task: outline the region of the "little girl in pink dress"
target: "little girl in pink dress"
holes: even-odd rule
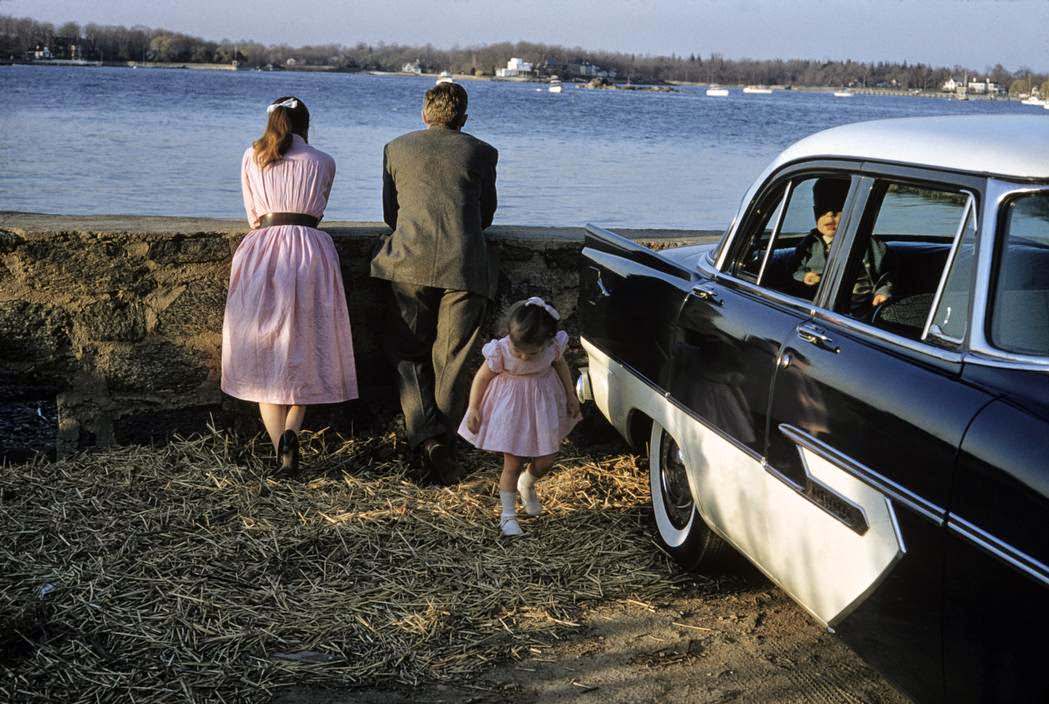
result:
[[[471,387],[468,411],[459,429],[459,434],[479,449],[503,453],[503,469],[500,481],[501,516],[499,525],[504,536],[517,536],[523,533],[517,520],[515,488],[520,495],[527,513],[535,517],[541,510],[534,483],[553,466],[559,446],[580,417],[579,403],[574,394],[570,372],[562,356],[569,336],[557,328],[560,316],[554,308],[536,296],[513,304],[509,314],[509,335],[486,344],[482,350],[485,360],[475,376]]]

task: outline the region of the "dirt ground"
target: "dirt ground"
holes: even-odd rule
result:
[[[777,588],[746,564],[734,564],[729,572],[709,583],[697,581],[663,604],[626,602],[590,610],[576,634],[547,649],[534,648],[520,661],[495,665],[478,679],[455,686],[430,684],[412,688],[382,688],[336,691],[313,689],[286,690],[274,699],[281,704],[373,704],[539,702],[593,704],[663,703],[718,704],[727,702],[809,704],[845,702],[851,704],[908,704],[908,700],[834,636],[826,632]]]
[[[525,520],[526,537],[510,541],[498,538],[492,460],[479,453],[463,453],[467,476],[455,488],[434,487],[414,476],[390,434],[332,439],[321,433],[304,436],[306,475],[289,481],[266,479],[256,444],[217,432],[156,447],[129,447],[18,466],[0,464],[0,519],[10,527],[8,541],[0,541],[0,698],[30,701],[275,701],[279,704],[569,702],[604,704],[635,702],[831,702],[903,704],[907,701],[741,558],[705,575],[682,573],[653,545],[645,460],[618,444],[567,447],[559,469],[542,483],[543,516]]]

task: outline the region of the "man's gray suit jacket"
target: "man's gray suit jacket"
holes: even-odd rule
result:
[[[384,220],[393,230],[372,260],[371,276],[391,281],[478,293],[490,298],[495,298],[498,281],[498,267],[494,249],[488,243],[482,231],[492,223],[497,206],[496,183],[497,149],[468,134],[444,127],[434,127],[406,134],[388,143],[384,150],[383,196]]]

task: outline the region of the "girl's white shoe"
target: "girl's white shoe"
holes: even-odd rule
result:
[[[519,476],[517,483],[518,492],[524,505],[525,511],[529,516],[538,516],[542,509],[537,494],[535,486],[535,479],[528,470],[524,470]]]
[[[512,537],[523,535],[523,531],[518,523],[516,515],[507,515],[503,514],[500,519],[500,529],[503,536]]]

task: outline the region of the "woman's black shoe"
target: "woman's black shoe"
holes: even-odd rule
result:
[[[278,476],[291,477],[296,475],[299,470],[299,443],[297,433],[292,430],[286,430],[281,436],[279,440],[277,452],[277,458],[279,465],[275,473]]]

